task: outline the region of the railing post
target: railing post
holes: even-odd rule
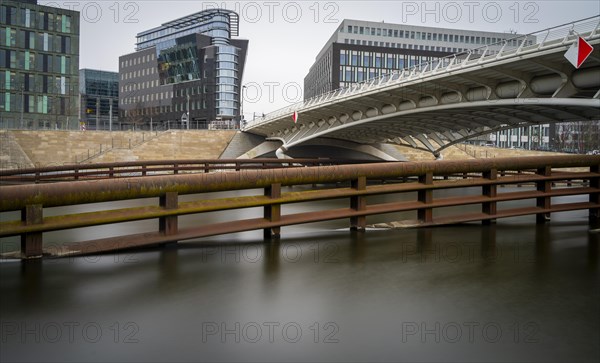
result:
[[[43,253],[42,245],[43,243],[43,232],[34,232],[32,233],[25,233],[21,235],[21,253],[26,258],[41,257]],[[26,225],[34,225],[43,223],[43,208],[41,204],[37,204],[33,205],[28,205],[23,209],[21,211],[21,221]]]
[[[419,209],[417,214],[419,222],[424,223],[429,223],[433,221],[433,214],[431,208],[425,208],[423,209]],[[426,190],[422,190],[418,191],[418,201],[425,204],[431,204],[433,201],[433,190],[430,189]],[[419,183],[426,185],[433,185],[433,172],[428,172],[425,174],[419,176]]]
[[[178,230],[178,215],[172,216],[159,217],[159,231],[164,235],[173,235],[177,234]],[[159,198],[160,207],[166,210],[178,209],[178,192],[167,192]]]
[[[281,204],[272,204],[264,206],[264,217],[267,221],[272,222],[279,222],[281,218]],[[281,197],[281,183],[275,183],[265,188],[264,193],[265,196],[271,199],[276,199]],[[275,239],[280,237],[280,227],[274,227],[270,228],[264,228],[264,239]]]
[[[536,205],[538,208],[551,209],[551,197],[546,196],[536,198]],[[538,181],[536,183],[538,192],[542,192],[547,195],[551,190],[551,181]],[[541,224],[545,223],[546,221],[550,220],[550,213],[538,213],[536,216],[536,223]],[[538,169],[537,170],[536,174],[540,176],[551,176],[551,166],[546,166]]]
[[[596,220],[600,219],[600,207],[598,207],[589,209],[589,220]],[[597,204],[595,205],[600,206],[600,194],[596,193],[590,193],[589,198],[589,202]],[[592,177],[589,182],[591,188],[600,189],[600,177]],[[600,173],[600,165],[594,165],[590,166],[590,173]]]
[[[147,174],[147,169],[146,165],[142,165],[142,176],[146,176]]]
[[[497,211],[497,202],[483,202],[482,205],[482,212],[487,215],[496,215]],[[497,184],[484,185],[482,188],[482,192],[484,196],[491,198],[495,198],[497,195]],[[483,178],[492,181],[496,181],[498,173],[497,169],[493,168],[483,173]],[[483,220],[483,224],[487,225],[495,223],[495,219],[491,219],[487,220]]]
[[[356,195],[358,196],[352,196],[350,201],[351,207],[354,211],[364,211],[366,208],[366,196]],[[356,216],[351,218],[350,222],[351,224],[351,230],[362,231],[366,229],[366,216]],[[357,191],[362,191],[366,190],[366,176],[361,176],[356,179],[351,181],[351,188]]]

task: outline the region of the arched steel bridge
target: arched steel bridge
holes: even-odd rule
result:
[[[600,15],[504,41],[499,52],[492,54],[486,46],[450,56],[431,63],[423,64],[315,97],[268,114],[243,126],[243,131],[263,136],[277,147],[277,157],[284,157],[287,150],[310,142],[322,145],[327,142],[346,144],[351,142],[365,144],[390,143],[428,150],[438,157],[441,150],[474,137],[512,128],[569,121],[600,121]],[[575,69],[563,55],[581,36],[596,48],[579,70]],[[263,145],[262,150],[246,153],[242,157],[259,155],[266,149]],[[292,118],[293,113],[298,111],[299,119],[295,125]]]

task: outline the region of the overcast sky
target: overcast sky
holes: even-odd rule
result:
[[[98,0],[94,1],[50,1],[38,0],[39,3],[81,11],[80,67],[113,71],[118,71],[118,56],[134,51],[136,34],[171,20],[209,8],[221,7],[238,12],[240,16],[240,38],[249,39],[249,51],[242,84],[248,84],[243,105],[246,118],[250,118],[253,112],[259,114],[270,112],[302,99],[301,90],[304,78],[318,53],[343,19],[354,19],[404,24],[487,31],[528,33],[580,19],[600,14],[600,1],[554,1],[346,1],[201,1],[183,0],[157,1],[153,0],[131,1]]]

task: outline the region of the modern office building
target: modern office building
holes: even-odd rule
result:
[[[237,13],[221,9],[209,9],[165,23],[158,27],[137,34],[136,52],[119,57],[119,102],[121,122],[144,127],[148,127],[151,122],[155,125],[168,123],[170,127],[195,128],[218,127],[239,127],[240,115],[240,90],[248,44],[248,40],[232,39],[233,36],[238,36],[239,20]]]
[[[600,121],[580,121],[578,122],[568,122],[553,124],[549,125],[550,143],[550,150],[563,152],[578,153],[587,153],[594,152],[597,154],[600,149]]]
[[[502,48],[504,40],[509,40],[506,47],[518,47],[517,34],[488,32],[439,28],[354,20],[345,19],[340,25],[319,53],[304,80],[304,99],[306,99],[360,82],[385,75],[409,67],[418,66],[448,55],[488,45],[487,54],[495,54]]]
[[[79,75],[79,12],[46,6],[38,5],[36,1],[9,1],[0,1],[0,127],[7,128],[58,129],[75,129],[79,127],[78,79]]]
[[[89,69],[80,69],[79,74],[80,112],[80,121],[87,130],[119,130],[120,126],[118,117],[119,81],[119,76],[117,72],[113,72]]]

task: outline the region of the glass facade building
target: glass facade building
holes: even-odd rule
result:
[[[501,41],[508,40],[507,47],[516,47],[519,43],[514,39],[518,34],[487,32],[439,28],[354,20],[343,20],[340,25],[319,53],[304,80],[304,99],[308,99],[337,89],[347,87],[351,84],[386,75],[408,67],[419,66],[454,53],[462,52],[488,45],[487,55],[497,53],[502,47]]]
[[[79,77],[79,12],[39,5],[34,1],[1,1],[0,6],[0,127],[7,128],[58,129],[78,129],[79,105],[78,101]]]
[[[83,69],[79,71],[80,92],[80,120],[88,130],[120,130],[118,115],[119,81],[118,73],[91,69]]]
[[[248,41],[231,38],[238,35],[239,18],[235,12],[219,9],[210,9],[171,21],[137,35],[136,52],[120,57],[119,67],[120,109],[122,121],[144,125],[150,122],[169,122],[170,127],[176,125],[187,127],[189,122],[192,128],[203,127],[222,121],[238,126],[240,117],[240,86],[244,67]]]

